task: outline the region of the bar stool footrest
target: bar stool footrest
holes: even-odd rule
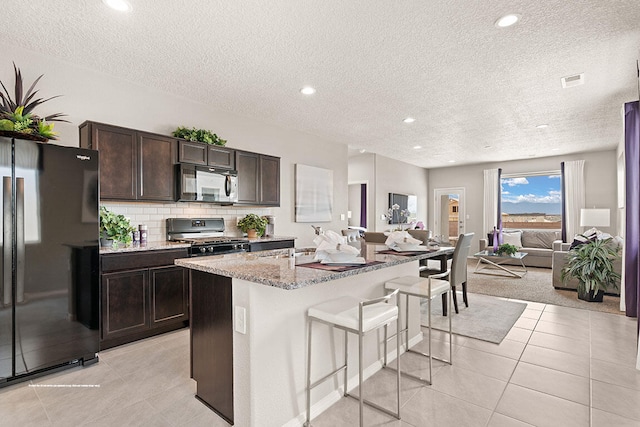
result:
[[[391,411],[390,410],[370,401],[366,399],[363,399],[363,403],[373,408],[392,416],[397,419],[400,419],[400,415]],[[358,401],[359,402],[361,397],[348,393],[344,395]]]

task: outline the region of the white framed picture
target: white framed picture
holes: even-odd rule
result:
[[[295,209],[295,222],[328,222],[332,221],[333,187],[333,171],[328,169],[299,164],[296,164],[296,183],[295,192],[296,196]]]

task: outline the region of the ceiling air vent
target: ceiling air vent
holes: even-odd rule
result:
[[[575,75],[567,76],[561,78],[562,87],[564,88],[568,88],[584,84],[584,73],[580,73]]]

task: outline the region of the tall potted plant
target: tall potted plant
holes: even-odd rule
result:
[[[256,214],[248,214],[238,222],[238,228],[242,231],[246,233],[249,238],[255,238],[263,235],[266,229],[268,222],[267,218],[259,216]]]
[[[602,302],[604,293],[610,286],[618,290],[621,275],[614,270],[614,263],[620,256],[620,247],[614,243],[612,238],[596,239],[570,249],[567,262],[561,273],[561,278],[565,282],[572,277],[578,280],[577,290],[579,299],[592,302]]]

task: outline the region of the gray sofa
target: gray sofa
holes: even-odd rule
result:
[[[520,232],[520,237],[521,247],[517,250],[528,255],[522,259],[526,267],[537,267],[552,268],[553,248],[554,242],[560,242],[561,234],[559,230],[513,230],[505,229],[502,233],[511,233]],[[480,251],[487,249],[488,239],[480,239],[479,244]],[[521,265],[518,260],[504,262],[506,264]],[[511,243],[509,240],[503,243]]]
[[[552,280],[554,288],[559,289],[577,290],[578,280],[574,278],[570,278],[566,282],[562,282],[561,275],[562,270],[565,265],[571,243],[565,243],[558,241],[553,244],[552,269]],[[614,262],[615,271],[620,274],[622,270],[622,260],[621,257]],[[620,296],[620,289],[609,288],[605,294]]]

